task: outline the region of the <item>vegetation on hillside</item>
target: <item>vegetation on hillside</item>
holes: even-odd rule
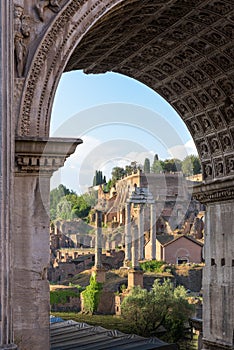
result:
[[[86,219],[88,215],[91,208],[95,205],[97,200],[97,196],[94,191],[90,193],[85,193],[79,196],[74,191],[67,188],[64,185],[60,184],[57,188],[53,189],[50,193],[50,217],[52,221],[56,219],[70,220],[78,218]]]

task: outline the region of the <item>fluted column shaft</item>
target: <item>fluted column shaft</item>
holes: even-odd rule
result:
[[[139,260],[143,260],[144,258],[144,206],[141,204],[140,203],[138,210],[138,225],[139,243]]]
[[[131,247],[132,243],[131,228],[131,204],[129,203],[127,203],[125,207],[126,216],[124,217],[126,218],[125,221],[125,264],[129,261],[131,260]]]
[[[151,260],[155,260],[156,258],[156,208],[155,204],[151,204],[150,207],[150,235],[151,253]]]
[[[102,213],[100,210],[96,210],[96,233],[95,252],[95,266],[96,268],[100,268],[102,265],[101,261],[102,247]]]

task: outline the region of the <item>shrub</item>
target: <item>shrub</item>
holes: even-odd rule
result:
[[[133,332],[143,336],[153,336],[157,335],[157,330],[161,325],[167,330],[164,340],[171,342],[179,341],[184,335],[185,324],[193,310],[193,306],[189,304],[186,295],[186,291],[184,287],[180,286],[174,289],[173,285],[169,280],[165,280],[161,285],[158,279],[154,283],[152,290],[148,291],[139,287],[133,288],[129,295],[124,298],[121,308],[123,318],[128,322],[130,327]]]
[[[162,268],[165,264],[165,262],[164,261],[150,260],[152,261],[147,261],[140,263],[140,265],[141,269],[145,272],[149,272],[162,273]]]
[[[90,314],[92,314],[97,310],[101,294],[102,288],[103,288],[103,284],[96,281],[96,275],[92,275],[90,278],[90,283],[82,293],[83,301],[83,308],[84,312],[86,312]]]

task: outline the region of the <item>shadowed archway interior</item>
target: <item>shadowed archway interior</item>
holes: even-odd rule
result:
[[[233,53],[233,3],[229,1],[187,1],[183,0],[167,1],[149,1],[125,1],[110,11],[97,22],[79,44],[71,56],[64,71],[83,69],[87,74],[111,71],[118,72],[136,79],[147,85],[166,99],[177,111],[188,127],[194,140],[203,164],[203,177],[206,181],[234,174],[234,159],[232,155],[234,143],[234,97],[233,86],[234,76]]]

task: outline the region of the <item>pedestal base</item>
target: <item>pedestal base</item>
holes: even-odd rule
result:
[[[142,270],[138,270],[131,269],[128,273],[128,289],[130,289],[134,287],[139,286],[142,288],[143,288],[143,272]]]
[[[94,267],[92,270],[92,276],[95,275],[96,277],[96,281],[100,283],[105,283],[106,277],[106,270],[104,268],[100,267]]]

